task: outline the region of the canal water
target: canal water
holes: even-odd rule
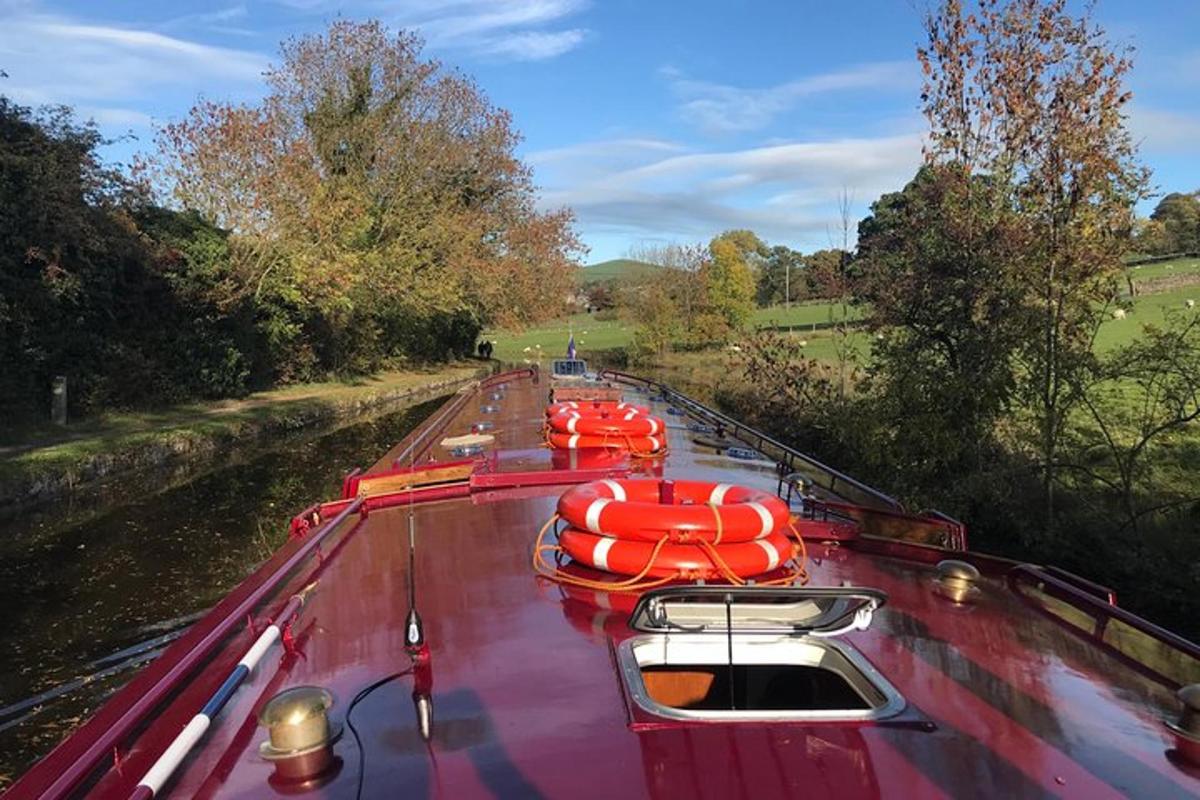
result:
[[[78,520],[52,513],[30,514],[0,523],[0,745],[0,791],[91,713],[141,665],[156,655],[286,540],[288,519],[312,502],[337,496],[344,473],[357,466],[368,467],[444,402],[439,398],[331,432],[290,439],[254,459],[221,467],[177,487],[141,498],[102,513],[83,512]]]

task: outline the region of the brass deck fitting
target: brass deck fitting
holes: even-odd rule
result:
[[[946,559],[939,562],[936,566],[935,592],[957,604],[962,604],[972,601],[979,592],[977,584],[981,576],[979,570],[973,565],[965,561],[950,559]]]

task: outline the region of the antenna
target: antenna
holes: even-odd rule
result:
[[[418,732],[422,740],[429,746],[433,736],[433,710],[432,695],[433,677],[430,650],[426,641],[423,623],[416,607],[416,536],[414,507],[415,501],[415,443],[410,449],[410,472],[408,522],[409,553],[408,584],[408,600],[409,608],[405,623],[405,645],[413,664],[413,681],[412,700],[415,708]],[[433,751],[430,746],[429,753],[433,759]]]
[[[411,654],[425,646],[425,635],[422,621],[416,607],[416,580],[415,539],[416,541],[414,508],[415,478],[415,441],[409,450],[410,460],[410,472],[408,522],[409,557],[408,572],[408,602],[409,608],[405,623],[405,645]]]

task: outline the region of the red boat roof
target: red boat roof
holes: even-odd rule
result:
[[[409,559],[409,513],[416,523],[416,592],[430,651],[434,733],[428,743],[418,733],[411,675],[383,684],[357,705],[352,719],[362,747],[347,733],[333,746],[341,768],[311,796],[362,797],[840,797],[1176,797],[1200,794],[1200,771],[1179,760],[1167,721],[1178,718],[1178,684],[1200,679],[1195,652],[1086,594],[1077,581],[1008,562],[871,537],[808,541],[810,586],[871,586],[889,596],[870,627],[841,636],[904,697],[905,711],[890,720],[716,722],[655,718],[632,705],[620,673],[617,651],[634,633],[627,623],[634,596],[561,587],[534,576],[530,548],[565,486],[541,482],[575,469],[597,476],[653,467],[651,462],[581,452],[574,459],[539,448],[547,385],[509,375],[501,399],[490,400],[494,385],[463,393],[358,480],[399,479],[391,470],[409,451],[450,461],[437,442],[490,420],[496,441],[483,466],[468,466],[472,480],[423,490],[412,506],[353,507],[343,521],[329,518],[348,504],[327,506],[317,524],[343,527],[302,558],[305,536],[299,536],[11,790],[12,797],[61,796],[83,789],[100,798],[128,798],[139,779],[227,676],[280,601],[317,582],[290,632],[295,645],[273,648],[232,697],[165,789],[172,796],[264,798],[290,794],[271,781],[272,766],[258,754],[266,733],[256,720],[265,701],[287,686],[317,685],[334,693],[333,720],[342,722],[351,699],[365,687],[412,664],[405,647]],[[694,444],[682,416],[668,416],[671,451],[661,468],[665,476],[738,483],[775,492],[779,479],[773,460],[738,460]],[[954,604],[933,590],[934,563],[948,556],[973,560],[984,574],[972,603]],[[256,629],[218,625],[241,605],[254,608]],[[266,575],[289,567],[286,579],[260,599],[253,594]],[[136,706],[165,686],[162,702],[149,709]]]

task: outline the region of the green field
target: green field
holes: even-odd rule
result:
[[[489,331],[483,335],[496,343],[495,357],[506,362],[543,361],[564,357],[569,334],[574,332],[580,357],[588,358],[589,354],[624,347],[632,343],[633,326],[621,320],[597,320],[594,315],[579,314],[521,331]],[[757,328],[791,329],[795,337],[806,342],[806,349],[814,358],[833,360],[836,356],[836,341],[831,330],[813,330],[813,325],[826,325],[843,317],[852,321],[863,316],[863,308],[818,302],[755,309],[750,326]],[[1141,333],[1145,324],[1164,324],[1168,310],[1186,313],[1185,300],[1193,299],[1200,307],[1200,288],[1200,284],[1142,296],[1135,299],[1125,319],[1110,319],[1103,324],[1097,338],[1097,349],[1106,351],[1130,341]],[[1174,276],[1200,275],[1200,259],[1179,259],[1171,261],[1130,268],[1135,280],[1145,281]],[[585,272],[596,270],[609,277],[634,274],[640,269],[656,269],[652,265],[621,259],[585,268]],[[851,331],[851,348],[864,355],[870,342],[866,333]]]
[[[1196,285],[1154,294],[1140,296],[1133,301],[1133,306],[1124,319],[1109,319],[1103,323],[1096,339],[1096,348],[1101,351],[1106,351],[1127,343],[1139,336],[1146,325],[1162,326],[1166,321],[1168,313],[1173,311],[1182,314],[1200,312],[1200,285]],[[1186,300],[1195,300],[1197,308],[1186,309]]]
[[[580,270],[580,280],[583,285],[609,280],[622,279],[634,279],[642,277],[660,268],[655,264],[629,259],[613,259],[585,267]]]
[[[587,358],[589,352],[615,349],[631,344],[634,326],[620,320],[601,321],[586,313],[519,331],[486,331],[483,336],[496,344],[494,356],[502,361],[520,363],[527,359],[533,362],[564,357],[569,336],[573,331],[580,357]],[[832,320],[841,320],[842,308],[828,303],[793,304],[790,310],[780,306],[757,309],[751,319],[752,327],[794,328],[797,335],[803,333],[813,340],[814,348],[819,348],[818,342],[829,337],[828,331],[819,331],[809,335],[804,329],[815,324],[827,324]],[[861,310],[851,307],[846,312],[848,320],[861,317]]]
[[[1129,267],[1128,272],[1135,281],[1141,281],[1181,275],[1191,275],[1200,274],[1200,258],[1184,258],[1174,260]]]

